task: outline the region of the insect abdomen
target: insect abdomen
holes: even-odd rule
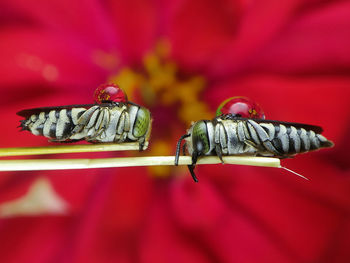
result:
[[[85,108],[72,108],[52,110],[48,112],[39,112],[41,113],[31,115],[28,119],[21,121],[22,130],[27,130],[31,132],[35,135],[42,135],[48,138],[52,141],[56,141],[60,142],[71,141],[86,140],[92,142],[103,142],[124,141],[127,135],[125,130],[128,130],[128,115],[126,111],[126,107],[107,107],[93,106],[87,109]]]
[[[327,147],[332,147],[333,143],[320,134],[316,133],[312,130],[296,127],[292,125],[288,125],[272,123],[260,123],[250,119],[248,120],[221,120],[216,124],[215,131],[215,143],[220,146],[220,150],[223,155],[258,155],[267,156],[288,157],[298,153],[302,153]]]
[[[327,147],[332,147],[333,143],[320,134],[315,133],[313,130],[307,130],[303,128],[295,127],[291,125],[289,126],[283,124],[265,123],[258,123],[252,120],[247,120],[246,124],[249,133],[247,137],[251,136],[249,140],[254,142],[259,150],[259,153],[264,154],[264,152],[283,157]],[[256,134],[256,136],[252,135]]]
[[[21,121],[21,125],[22,130],[27,130],[31,132],[35,135],[41,135],[47,137],[51,139],[55,139],[60,140],[70,136],[72,131],[77,123],[79,117],[87,110],[84,108],[74,108],[72,109],[68,109],[52,110],[49,112],[41,112],[38,114],[33,114],[27,119]]]

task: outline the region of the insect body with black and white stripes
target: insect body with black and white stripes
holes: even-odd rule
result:
[[[199,156],[216,155],[224,162],[222,156],[229,155],[254,156],[259,156],[283,158],[293,157],[294,155],[333,146],[332,142],[328,140],[322,135],[322,128],[318,126],[296,123],[284,122],[271,120],[243,118],[233,114],[223,114],[211,120],[203,120],[195,122],[186,133],[179,140],[177,146],[175,165],[177,165],[179,157],[182,139],[186,140],[183,150],[185,155],[185,147],[192,158],[192,164],[188,166],[194,180],[198,182],[194,173],[194,169]]]
[[[41,135],[47,137],[50,141],[57,142],[73,142],[83,140],[94,143],[107,142],[115,142],[119,143],[129,141],[134,141],[139,142],[140,150],[142,150],[145,142],[149,138],[151,130],[151,115],[148,109],[126,100],[126,95],[120,96],[121,90],[117,85],[104,85],[97,89],[99,96],[96,100],[96,104],[62,106],[54,107],[47,107],[23,110],[16,114],[25,118],[21,123],[20,127],[24,130],[28,130],[35,135]],[[112,88],[118,89],[118,96],[112,94],[108,94]]]

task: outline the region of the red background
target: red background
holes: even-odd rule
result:
[[[198,167],[197,172],[200,182],[194,185],[186,169],[178,168],[170,169],[159,178],[154,171],[143,168],[26,172],[0,172],[0,206],[23,196],[38,178],[47,178],[55,191],[69,205],[64,214],[44,213],[33,215],[14,214],[11,218],[0,217],[0,262],[350,262],[350,181],[349,162],[350,106],[350,1],[247,1],[151,0],[113,1],[81,0],[77,1],[55,0],[51,1],[13,0],[0,2],[0,52],[1,122],[0,137],[1,147],[15,147],[49,145],[45,138],[18,132],[19,117],[14,114],[21,109],[44,106],[91,103],[94,89],[127,68],[144,74],[143,59],[162,39],[170,43],[171,51],[167,60],[177,64],[177,79],[199,75],[207,81],[197,101],[203,101],[212,114],[223,100],[232,96],[241,95],[249,97],[260,104],[269,119],[315,124],[324,127],[324,135],[336,144],[334,148],[299,156],[294,159],[282,161],[284,165],[308,177],[311,181],[305,181],[280,169],[219,165]],[[161,94],[153,90],[152,100],[142,95],[142,85],[131,98],[151,109],[154,118],[152,139],[168,145],[162,154],[173,154],[176,140],[189,127],[181,120],[181,103],[167,105],[160,98]],[[115,154],[81,154],[74,157],[109,157]],[[202,110],[193,110],[197,120],[203,118]],[[178,92],[171,87],[165,87],[166,92]],[[188,87],[186,94],[191,94],[192,87]]]

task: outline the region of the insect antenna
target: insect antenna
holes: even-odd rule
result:
[[[175,166],[179,165],[178,164],[180,153],[181,144],[182,140],[183,140],[188,137],[190,136],[190,134],[186,134],[182,136],[181,136],[177,143],[175,158]]]

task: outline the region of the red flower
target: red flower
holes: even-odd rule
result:
[[[219,165],[198,167],[199,184],[193,183],[186,169],[180,167],[167,170],[151,170],[140,168],[2,173],[0,179],[0,262],[281,262],[349,262],[350,228],[350,187],[348,153],[349,144],[350,52],[350,4],[345,1],[321,2],[277,1],[142,1],[34,1],[15,0],[0,3],[0,84],[2,88],[1,131],[1,147],[47,145],[45,138],[17,132],[18,120],[14,113],[24,108],[70,104],[91,103],[94,89],[101,83],[114,80],[127,90],[129,98],[151,109],[154,118],[150,151],[143,154],[169,154],[174,152],[176,140],[184,132],[191,120],[210,118],[222,100],[237,95],[250,97],[261,105],[268,119],[316,124],[324,128],[326,137],[335,142],[336,148],[299,156],[294,159],[282,161],[284,165],[308,177],[311,181],[304,181],[280,169]],[[86,155],[78,156],[103,157],[110,154]]]

